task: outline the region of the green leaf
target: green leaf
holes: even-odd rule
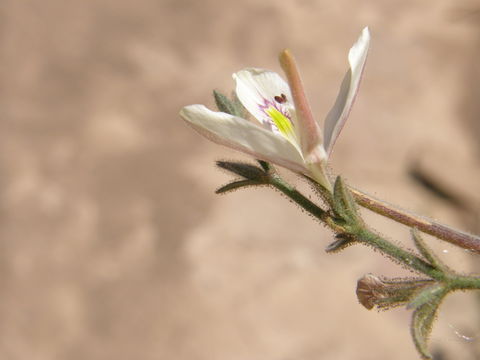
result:
[[[249,180],[255,180],[264,183],[266,174],[264,170],[256,166],[247,163],[235,162],[221,161],[217,161],[216,165],[221,168]]]
[[[221,187],[214,192],[217,194],[222,194],[233,191],[239,189],[243,187],[264,185],[265,184],[252,180],[238,180],[240,181],[235,181],[225,185]]]
[[[424,290],[410,303],[408,307],[414,307],[416,303],[418,305],[413,313],[412,318],[411,331],[413,340],[418,352],[419,352],[423,359],[433,359],[428,349],[428,342],[434,321],[435,321],[438,308],[448,291],[437,284]]]
[[[434,267],[443,272],[448,273],[453,273],[442,261],[427,245],[421,236],[417,228],[412,228],[411,231],[412,238],[417,248],[423,257]]]

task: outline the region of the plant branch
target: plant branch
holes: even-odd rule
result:
[[[302,194],[292,186],[286,182],[280,177],[277,175],[271,175],[268,183],[280,191],[285,195],[296,203],[302,208],[322,222],[326,222],[327,218],[329,217],[327,212],[311,201]]]
[[[412,253],[405,250],[397,246],[365,227],[363,227],[356,231],[353,235],[361,242],[371,246],[399,262],[408,266],[409,267],[430,277],[437,280],[442,280],[446,277],[442,272],[435,268],[430,264]]]
[[[438,280],[442,280],[444,277],[442,272],[435,268],[430,264],[419,257],[407,251],[402,249],[363,226],[359,226],[348,230],[335,222],[331,213],[324,210],[311,201],[293,187],[278,176],[276,175],[270,177],[269,183],[312,215],[327,225],[337,234],[347,233],[355,238],[359,242],[373,247],[404,265]]]
[[[478,254],[480,254],[480,237],[444,225],[422,216],[417,215],[393,205],[378,199],[352,187],[348,187],[359,205],[368,209],[378,214],[389,218],[410,227],[414,227],[423,232],[431,235],[450,243]]]

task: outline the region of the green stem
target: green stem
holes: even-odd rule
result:
[[[357,240],[367,245],[369,245],[379,250],[383,253],[403,264],[434,279],[442,280],[446,277],[442,272],[435,268],[430,264],[413,254],[405,250],[398,247],[365,227],[361,227],[356,231],[353,234]]]
[[[270,178],[270,184],[280,191],[296,203],[302,208],[322,222],[326,222],[328,217],[329,217],[327,212],[311,201],[298,191],[294,187],[287,183],[281,178],[277,175],[272,175]]]
[[[401,263],[415,270],[425,274],[435,279],[444,279],[443,274],[428,263],[415,255],[396,246],[363,226],[362,226],[348,233],[354,237],[360,242],[371,246]],[[328,212],[319,207],[278,176],[274,175],[270,177],[270,184],[280,191],[308,212],[324,223],[337,233],[344,232],[346,230],[335,223]]]
[[[480,277],[474,276],[470,277],[466,276],[457,276],[452,279],[450,283],[451,288],[455,290],[462,290],[475,289],[480,290]]]

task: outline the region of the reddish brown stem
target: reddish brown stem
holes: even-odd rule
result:
[[[356,201],[359,205],[368,209],[378,214],[389,218],[410,227],[414,227],[423,232],[431,235],[450,243],[478,254],[480,254],[480,237],[440,224],[430,219],[412,213],[373,197],[361,191],[350,187],[350,189]]]

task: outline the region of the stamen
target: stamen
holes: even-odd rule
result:
[[[282,104],[286,102],[287,100],[286,95],[282,93],[280,96],[275,96],[274,98],[277,103]]]

